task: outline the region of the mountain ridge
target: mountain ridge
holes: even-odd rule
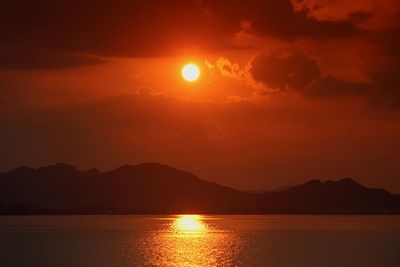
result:
[[[158,163],[152,162],[133,165],[127,164],[108,171],[100,171],[96,169],[80,170],[71,165],[60,163],[38,168],[20,167],[0,174],[0,214],[114,214],[118,213],[137,214],[164,213],[202,213],[251,214],[400,214],[400,196],[379,188],[368,188],[349,178],[332,181],[311,180],[299,185],[290,186],[281,191],[264,192],[254,193],[237,190],[211,181],[204,180],[189,172]]]

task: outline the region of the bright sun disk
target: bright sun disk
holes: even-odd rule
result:
[[[191,64],[193,63],[185,65],[182,69],[182,76],[186,81],[193,82],[197,80],[199,78],[200,74],[200,70],[198,66],[194,64]]]

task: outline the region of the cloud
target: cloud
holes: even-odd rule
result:
[[[267,86],[275,89],[284,90],[300,90],[306,86],[320,75],[320,70],[316,62],[305,55],[300,53],[292,53],[294,54],[280,56],[275,53],[271,54],[261,54],[252,59],[250,73],[255,80],[263,83]]]
[[[98,57],[80,54],[81,53],[70,53],[50,51],[41,49],[35,49],[1,48],[0,46],[0,69],[48,69],[58,69],[75,67],[85,65],[90,65],[103,63],[106,61]]]
[[[264,53],[258,55],[252,60],[251,65],[250,72],[254,80],[262,83],[268,88],[276,89],[280,92],[294,91],[309,97],[330,97],[342,95],[371,95],[371,85],[365,83],[345,81],[333,76],[325,76],[321,74],[321,70],[316,61],[301,53],[291,53],[283,55],[279,55],[276,53],[268,54]]]
[[[363,83],[347,82],[331,76],[324,76],[326,77],[321,77],[316,80],[307,87],[303,92],[304,95],[315,97],[327,97],[343,95],[350,94],[365,95],[371,92],[369,86]]]
[[[398,20],[398,16],[397,12],[400,6],[400,2],[396,0],[338,0],[334,1],[326,0],[292,0],[295,10],[307,12],[308,16],[318,20],[333,21],[343,20],[352,16],[357,27],[361,29],[372,30],[379,30],[387,28],[397,24]]]
[[[372,85],[374,89],[373,94],[373,104],[379,107],[383,107],[391,109],[400,109],[400,77],[399,73],[400,67],[400,53],[399,49],[400,45],[400,22],[397,27],[384,31],[373,36],[373,42],[376,47],[376,53],[381,56],[377,59],[371,57],[367,62],[366,70],[372,81]]]
[[[243,81],[247,83],[251,83],[251,79],[250,75],[248,71],[248,66],[241,67],[240,65],[234,62],[227,58],[221,57],[216,61],[215,66],[219,71],[222,76],[224,76],[232,78],[238,80]]]
[[[303,37],[319,39],[355,36],[361,32],[354,26],[355,22],[368,16],[361,12],[357,12],[341,20],[333,21],[326,21],[318,20],[309,16],[307,11],[303,10],[296,10],[291,2],[287,0],[271,0],[267,1],[261,0],[255,0],[245,4],[241,0],[225,1],[204,0],[203,2],[209,12],[212,19],[223,25],[225,29],[232,31],[243,21],[248,21],[251,26],[251,32],[256,35],[274,37],[284,40],[292,40],[296,38]]]
[[[31,52],[36,62],[32,64],[31,68],[69,66],[98,63],[92,60],[77,59],[74,53],[94,55],[105,57],[156,57],[196,51],[208,52],[229,49],[237,49],[240,45],[233,45],[232,39],[236,33],[242,30],[243,21],[248,21],[248,31],[255,35],[272,37],[285,40],[290,40],[298,37],[317,38],[331,38],[352,36],[358,32],[350,17],[339,21],[321,21],[308,17],[305,11],[296,12],[290,0],[253,1],[247,4],[242,1],[174,0],[169,1],[157,0],[138,1],[124,0],[108,1],[102,0],[72,1],[63,1],[41,0],[32,2],[27,0],[7,0],[2,2],[0,13],[0,27],[1,31],[0,46],[12,47],[21,54],[13,53],[8,55],[0,54],[1,68],[28,68],[27,55]],[[41,53],[50,53],[43,57],[43,63],[39,61]]]
[[[164,1],[157,0],[139,1],[118,0],[114,1],[95,1],[91,0],[83,1],[62,1],[42,0],[33,2],[25,0],[7,0],[2,2],[2,7],[0,11],[0,26],[1,30],[0,45],[18,48],[22,51],[26,49],[41,49],[54,52],[92,54],[114,57],[148,57],[168,55],[179,52],[184,49],[196,49],[213,50],[225,45],[224,32],[217,32],[218,27],[207,22],[204,12],[197,2],[180,0]]]
[[[278,91],[292,90],[316,96],[362,92],[358,83],[350,80],[350,76],[327,71],[321,62],[328,61],[323,48],[329,42],[330,48],[345,51],[337,54],[343,57],[344,62],[350,57],[346,47],[355,44],[365,47],[374,46],[375,50],[363,58],[354,59],[363,63],[359,75],[365,75],[370,81],[369,95],[377,105],[392,107],[400,106],[399,81],[398,74],[400,58],[398,51],[400,34],[398,17],[399,9],[398,1],[353,0],[349,1],[303,0],[299,1],[279,0],[255,0],[248,3],[238,0],[173,0],[169,1],[157,0],[115,0],[60,1],[44,0],[35,1],[21,0],[5,0],[0,11],[0,69],[56,69],[103,63],[116,57],[157,57],[199,52],[216,52],[223,59],[225,50],[243,48],[235,37],[238,32],[245,32],[261,42],[260,50],[264,50],[269,44],[266,38],[299,47],[305,54],[260,54],[252,62],[252,68],[242,69],[234,64],[237,59],[233,59],[229,62],[219,62],[221,73],[251,84],[251,78]],[[333,38],[342,45],[336,47]],[[352,44],[348,40],[358,40]],[[390,23],[384,22],[387,17]],[[353,57],[361,57],[361,53]]]

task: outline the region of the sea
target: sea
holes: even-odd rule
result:
[[[400,216],[351,216],[309,215],[210,215],[186,214],[184,215],[163,215],[141,216],[137,215],[43,216],[0,216],[0,266],[14,267],[35,266],[63,267],[118,266],[124,267],[133,266],[283,266],[288,267],[309,266],[391,266],[396,267],[400,266]]]

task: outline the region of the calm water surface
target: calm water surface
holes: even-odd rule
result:
[[[0,266],[77,266],[245,266],[400,266],[400,216],[226,216],[172,215],[170,216],[0,216]]]

